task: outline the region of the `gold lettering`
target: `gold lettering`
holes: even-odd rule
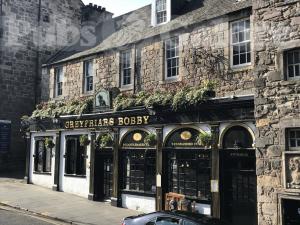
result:
[[[94,126],[94,122],[95,121],[91,120],[89,122],[89,127],[93,127]]]
[[[98,125],[97,121],[98,122],[95,118],[94,122],[94,126],[97,127]]]
[[[101,127],[102,125],[102,120],[100,118],[98,121],[98,126]]]
[[[103,119],[103,126],[108,126],[108,119],[104,118],[106,119]]]
[[[70,121],[70,128],[73,129],[74,129],[74,122],[72,121]]]
[[[109,124],[110,126],[114,126],[114,118],[110,118],[109,120]]]
[[[137,123],[135,124],[140,125],[143,123],[143,118],[140,116],[138,116],[137,119]]]
[[[130,118],[129,117],[125,117],[124,120],[124,124],[127,125],[125,126],[130,125]]]
[[[75,128],[78,128],[79,126],[79,121],[75,121]]]
[[[84,127],[87,128],[89,122],[90,121],[86,120],[84,122]]]
[[[143,116],[144,122],[144,124],[148,124],[149,122],[149,116]]]
[[[80,123],[80,128],[83,128],[84,122],[85,121],[79,121]]]
[[[120,126],[124,125],[124,121],[122,117],[119,117],[118,120],[118,125]]]
[[[69,129],[69,122],[67,122],[69,121],[65,122],[65,128],[68,129]]]
[[[131,125],[135,125],[136,123],[136,117],[131,117],[130,120],[131,120],[130,123]]]

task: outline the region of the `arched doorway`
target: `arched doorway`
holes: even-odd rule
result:
[[[253,144],[254,140],[253,136],[247,128],[242,126],[232,126],[224,133],[222,141],[222,149],[220,152],[221,159],[220,163],[221,185],[221,215],[222,219],[227,221],[233,225],[257,225],[257,193],[256,162],[255,151],[253,148]]]

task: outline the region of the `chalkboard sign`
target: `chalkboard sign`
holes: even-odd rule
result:
[[[11,122],[7,121],[0,121],[0,152],[5,152],[9,151],[10,146],[11,130]]]

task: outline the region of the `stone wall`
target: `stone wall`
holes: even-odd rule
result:
[[[254,90],[252,70],[252,66],[243,67],[238,69],[232,69],[230,66],[230,46],[229,42],[230,32],[230,21],[249,17],[251,11],[247,10],[230,16],[225,16],[195,27],[179,31],[175,34],[169,34],[169,38],[178,34],[180,45],[180,61],[179,78],[174,81],[165,80],[164,63],[164,41],[168,35],[164,35],[146,40],[135,46],[128,46],[127,49],[132,49],[132,70],[135,75],[138,75],[139,80],[135,80],[138,85],[129,89],[121,89],[121,91],[130,92],[135,92],[141,90],[149,91],[162,90],[172,90],[181,88],[185,86],[193,86],[201,84],[203,81],[208,79],[218,81],[217,96],[248,95],[254,94]],[[119,50],[112,50],[100,54],[94,57],[94,63],[95,85],[97,90],[101,87],[107,88],[114,87],[120,87],[119,70]],[[64,65],[66,82],[64,97],[69,98],[80,96],[79,90],[82,90],[83,82],[82,84],[83,69],[75,61]],[[67,82],[71,79],[73,83]],[[133,66],[137,60],[137,65]]]
[[[0,120],[8,120],[12,121],[12,129],[11,148],[9,152],[0,154],[0,170],[4,169],[7,170],[12,167],[20,167],[24,168],[25,146],[20,134],[20,120],[21,116],[30,114],[34,108],[35,104],[38,100],[41,71],[40,65],[45,62],[47,58],[66,45],[65,39],[68,35],[70,42],[75,38],[75,32],[73,36],[67,28],[80,26],[80,17],[79,15],[82,4],[81,0],[71,1],[56,0],[52,1],[41,1],[41,11],[39,14],[39,0],[28,1],[12,0],[4,0],[2,4],[0,15],[0,87]],[[38,20],[39,15],[41,19],[39,24]]]
[[[278,199],[278,193],[288,193],[285,188],[284,179],[285,180],[283,155],[286,155],[287,146],[286,142],[287,128],[300,127],[300,81],[290,81],[286,79],[284,61],[285,51],[293,48],[300,47],[300,1],[283,1],[279,0],[273,1],[254,0],[253,8],[255,29],[255,68],[253,72],[255,79],[256,92],[255,95],[255,112],[257,131],[256,135],[258,188],[258,212],[260,225],[274,225],[281,224],[280,202]]]

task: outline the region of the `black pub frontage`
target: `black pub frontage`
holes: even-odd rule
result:
[[[233,98],[213,98],[193,110],[184,110],[176,112],[166,108],[158,110],[143,108],[137,108],[116,112],[109,110],[80,115],[67,115],[52,119],[34,119],[30,123],[27,135],[27,176],[28,182],[48,187],[56,191],[62,191],[71,193],[97,201],[110,201],[113,206],[128,208],[144,212],[168,209],[190,210],[198,213],[220,217],[230,222],[234,225],[252,225],[257,223],[256,168],[255,147],[255,137],[254,100],[253,95]]]

